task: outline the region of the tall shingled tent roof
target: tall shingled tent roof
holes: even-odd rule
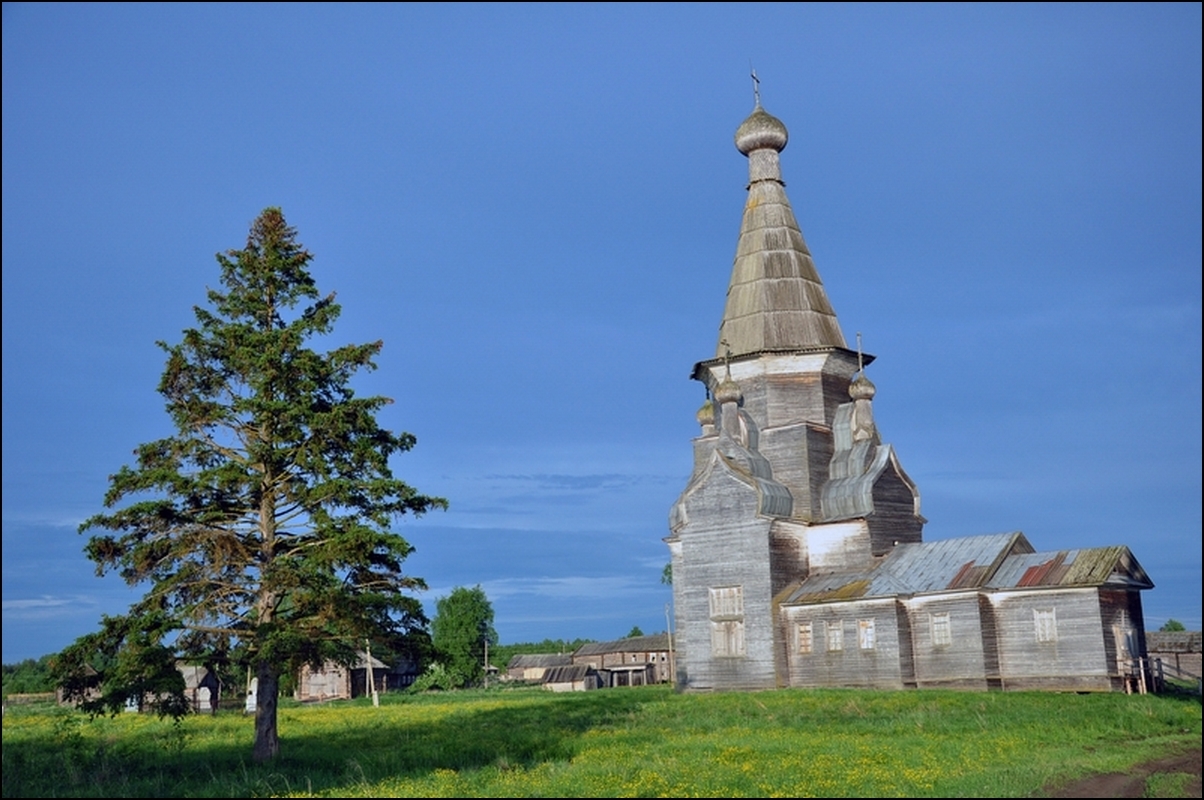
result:
[[[750,179],[748,194],[715,357],[722,357],[729,348],[732,357],[766,351],[785,351],[829,347],[847,347],[834,311],[828,300],[786,194],[780,168],[779,153],[785,148],[788,137],[784,123],[766,112],[758,101],[752,114],[740,125],[735,135],[736,148],[749,158]]]

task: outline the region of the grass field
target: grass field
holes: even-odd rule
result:
[[[150,716],[129,714],[92,721],[75,711],[47,706],[9,708],[3,723],[3,797],[152,797],[341,796],[459,797],[686,796],[1020,797],[1037,795],[1048,782],[1117,770],[1202,743],[1200,699],[1093,694],[824,691],[795,690],[709,695],[676,695],[663,686],[567,694],[520,690],[384,697],[380,709],[362,701],[306,707],[284,704],[280,712],[281,758],[264,768],[251,764],[252,721],[236,712],[186,719],[179,725]]]

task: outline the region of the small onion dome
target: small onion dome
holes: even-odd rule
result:
[[[876,392],[876,388],[872,382],[862,372],[852,381],[848,390],[851,398],[855,400],[871,400],[874,396]]]
[[[735,134],[735,143],[738,150],[746,156],[755,150],[767,148],[780,152],[785,148],[788,140],[787,129],[781,121],[767,112],[758,104],[750,116],[740,125]]]
[[[714,405],[712,400],[708,398],[699,409],[696,415],[696,419],[701,426],[713,426],[715,421]]]
[[[716,387],[714,391],[714,399],[721,404],[732,402],[739,402],[741,395],[738,385],[733,381],[729,375],[721,382]]]

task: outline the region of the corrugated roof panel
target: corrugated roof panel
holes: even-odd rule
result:
[[[1021,576],[1017,585],[1023,586],[1057,585],[1058,578],[1065,575],[1065,570],[1058,570],[1066,558],[1066,550],[1052,554],[1041,554],[1049,557],[1028,567]]]
[[[1107,584],[1129,585],[1138,588],[1151,588],[1153,584],[1125,546],[1103,547],[1037,553],[1015,554],[1007,558],[989,582],[989,588],[998,589],[1050,586],[1101,586]]]
[[[782,597],[782,603],[786,605],[893,596],[964,589],[976,589],[983,585],[1009,553],[1032,550],[1022,533],[1013,532],[899,545],[885,559],[869,570],[812,575]]]
[[[567,666],[559,666],[550,668],[544,673],[543,683],[565,683],[583,680],[586,678],[592,669],[589,665],[569,665]]]
[[[900,583],[906,585],[912,593],[934,592],[943,590],[977,588],[990,578],[996,564],[1008,553],[1017,548],[1026,549],[1027,541],[1019,532],[964,537],[923,543],[905,544],[895,548],[882,563],[881,570],[888,572]]]
[[[981,585],[985,577],[988,567],[986,566],[975,566],[974,562],[966,562],[945,588],[952,589],[975,588]]]

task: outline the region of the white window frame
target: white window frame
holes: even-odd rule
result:
[[[830,621],[825,623],[825,638],[826,650],[829,652],[837,652],[843,650],[843,621]]]
[[[797,630],[797,651],[801,654],[811,654],[814,649],[813,622],[798,623]]]
[[[1058,640],[1057,631],[1056,610],[1052,608],[1034,608],[1033,613],[1036,641],[1040,643],[1052,643]]]
[[[934,612],[929,614],[930,620],[932,646],[936,647],[944,647],[952,645],[952,637],[950,612]]]
[[[876,646],[876,635],[874,618],[857,620],[859,649],[864,650],[874,650]]]

